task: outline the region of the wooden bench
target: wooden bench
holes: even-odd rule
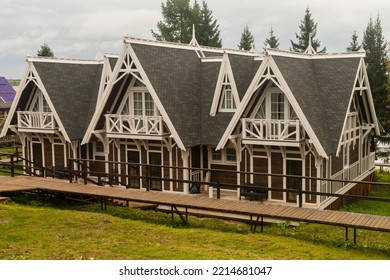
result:
[[[246,199],[249,199],[250,201],[254,200],[256,201],[260,200],[262,202],[268,199],[268,190],[267,186],[256,185],[252,184],[248,184],[240,187],[240,200],[242,196],[243,197]]]
[[[69,178],[69,172],[67,167],[61,166],[53,166],[52,171],[52,175],[53,179],[54,177],[62,179],[65,178]]]

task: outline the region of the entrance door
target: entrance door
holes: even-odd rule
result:
[[[41,167],[43,166],[42,149],[42,144],[40,143],[33,143],[32,146],[33,151],[32,152],[33,160],[35,168],[36,167]]]
[[[293,175],[302,176],[302,163],[303,162],[299,161],[288,160],[286,163],[287,175]],[[301,178],[297,178],[287,177],[286,180],[286,186],[287,190],[302,190],[302,180]],[[298,193],[292,192],[288,192],[287,195],[287,202],[297,202],[296,195],[297,197]]]
[[[42,144],[40,143],[32,143],[32,157],[33,165],[35,168],[33,169],[36,174],[39,175],[40,175],[41,170],[40,166],[41,168],[43,165],[42,148]]]
[[[162,178],[161,159],[161,153],[157,152],[149,152],[149,164],[152,165],[152,166],[149,166],[149,176],[152,177]],[[150,185],[149,186],[151,190],[155,190],[160,191],[162,190],[162,180],[156,179],[154,179],[150,181]],[[159,165],[157,166],[153,166],[154,165]]]
[[[127,163],[128,161],[127,168],[127,174],[131,176],[140,176],[140,168],[141,168],[138,164],[140,163],[140,159],[139,152],[137,151],[128,151],[127,154]],[[136,188],[139,189],[140,187],[140,178],[134,177],[129,177],[127,183],[128,181],[128,187],[132,188]]]

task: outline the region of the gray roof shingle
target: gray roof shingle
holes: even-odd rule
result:
[[[307,59],[277,56],[273,56],[276,63],[299,105],[322,145],[325,151],[328,155],[337,153],[338,143],[341,134],[359,65],[360,57]]]
[[[102,64],[63,63],[47,62],[42,61],[33,63],[46,89],[64,127],[68,135],[71,140],[80,139],[84,136],[85,132],[94,112],[96,104],[102,68]]]

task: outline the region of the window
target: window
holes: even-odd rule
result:
[[[231,161],[236,162],[236,152],[234,148],[226,148],[226,161]]]
[[[95,151],[95,155],[104,155],[104,146],[102,142],[101,141],[97,141],[93,144],[96,144],[94,145]]]
[[[216,151],[215,148],[212,148],[211,151],[211,161],[212,163],[225,164],[236,164],[236,158],[237,160],[236,154],[236,150],[233,148],[227,148],[220,150]]]
[[[153,100],[153,99],[148,91],[130,91],[129,93],[120,107],[119,112],[123,115],[146,116],[153,116],[157,115],[157,109]]]
[[[276,92],[272,93],[271,94],[271,112],[270,110],[271,119],[277,119],[281,120],[285,119],[285,113],[284,98],[284,94],[280,92],[274,93]]]
[[[227,110],[226,111],[237,109],[236,108],[233,96],[232,91],[230,84],[224,86],[222,91],[221,108],[219,109],[223,110]]]
[[[216,151],[214,147],[212,150],[212,160],[215,161],[222,161],[222,151],[220,150]]]
[[[30,107],[30,111],[37,112],[51,112],[50,108],[42,92],[39,91],[38,90],[32,100]]]

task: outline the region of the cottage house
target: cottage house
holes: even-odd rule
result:
[[[336,54],[294,53],[268,49],[262,53],[204,47],[199,46],[194,38],[190,45],[159,42],[125,37],[123,49],[119,55],[108,55],[95,61],[28,58],[25,76],[1,135],[14,132],[22,139],[24,155],[34,165],[49,167],[67,166],[67,157],[93,159],[88,168],[117,174],[117,182],[124,187],[188,193],[190,189],[190,183],[175,180],[217,180],[223,184],[237,185],[249,184],[262,185],[272,188],[268,193],[269,200],[281,203],[296,203],[296,194],[284,190],[320,191],[326,193],[344,193],[356,187],[356,183],[323,181],[319,178],[362,181],[370,177],[374,167],[374,154],[371,147],[371,139],[379,131],[364,62],[365,52]],[[307,194],[303,196],[303,207],[326,208],[335,201],[333,197]],[[151,183],[140,177],[147,173],[163,179]],[[151,168],[136,164],[152,164]],[[282,175],[295,175],[298,177],[286,177]],[[223,174],[213,170],[225,170]],[[299,176],[311,177],[306,180]]]

